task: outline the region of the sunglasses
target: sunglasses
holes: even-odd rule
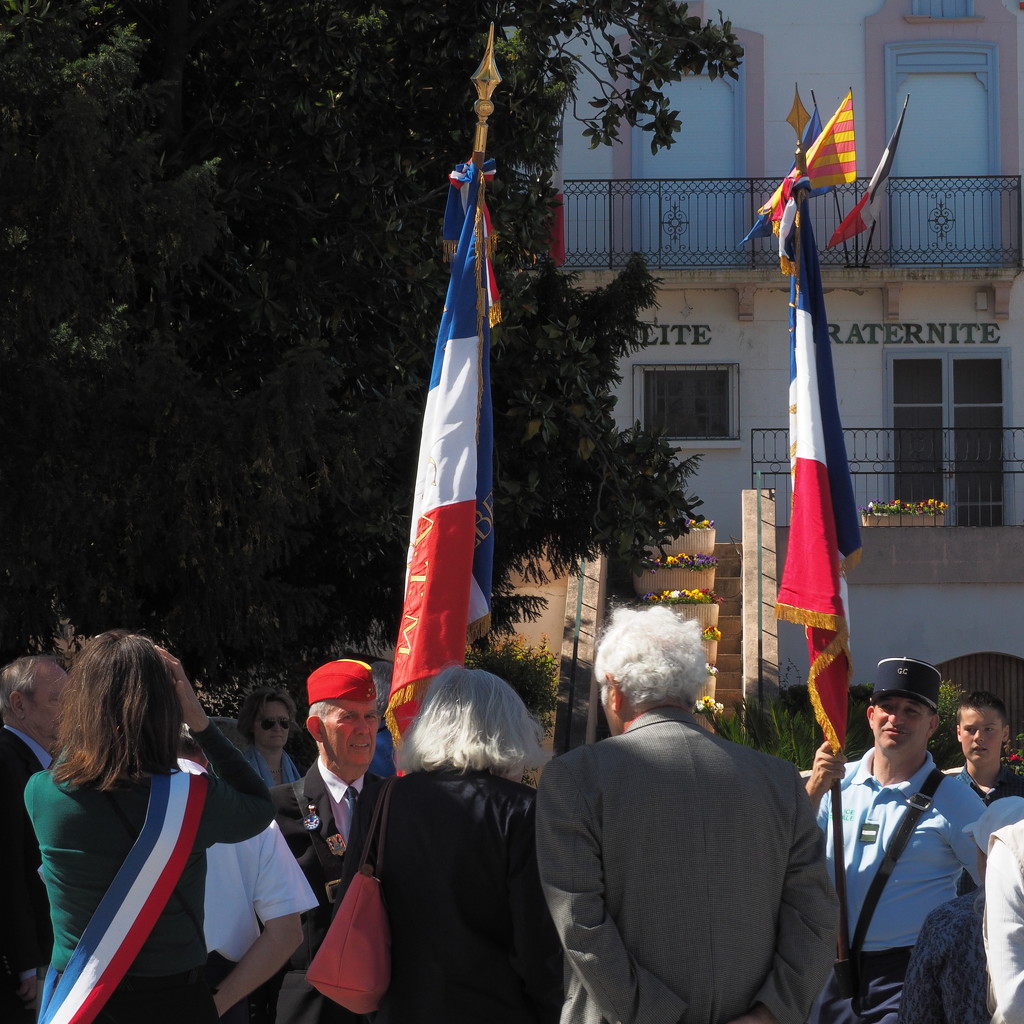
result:
[[[273,728],[275,724],[284,729],[289,729],[291,724],[290,720],[286,718],[280,718],[276,719],[272,718],[264,718],[258,723],[262,729],[268,731]]]

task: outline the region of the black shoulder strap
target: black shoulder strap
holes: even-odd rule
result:
[[[324,878],[325,887],[329,901],[333,903],[335,890],[342,873],[342,860],[331,853],[318,829],[309,829],[307,833],[312,847],[318,858]],[[304,790],[304,779],[301,778],[290,783],[295,798],[300,820],[304,818],[308,812],[308,804]]]
[[[869,889],[859,916],[850,951],[852,956],[856,956],[862,948],[870,922],[882,892],[920,818],[932,805],[934,796],[945,775],[940,770],[933,769],[918,792],[910,798],[908,807],[896,832],[891,839]]]

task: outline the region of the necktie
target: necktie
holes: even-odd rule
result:
[[[347,843],[352,833],[355,820],[356,805],[358,797],[358,793],[352,785],[346,788],[343,798],[345,804],[347,808],[347,819],[344,837]]]

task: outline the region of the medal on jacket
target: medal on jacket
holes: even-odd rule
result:
[[[303,820],[303,825],[306,830],[314,831],[320,828],[321,821],[317,813],[315,804],[311,803],[308,806],[308,814]]]
[[[340,857],[344,855],[346,851],[347,845],[343,837],[338,833],[327,838],[326,842],[331,853],[336,856]]]

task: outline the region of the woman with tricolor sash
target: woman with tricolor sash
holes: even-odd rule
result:
[[[205,849],[213,844],[237,842],[259,833],[274,816],[267,788],[237,750],[207,717],[179,661],[144,637],[118,629],[89,639],[72,665],[64,695],[58,759],[50,771],[34,775],[26,789],[26,805],[38,836],[54,931],[54,952],[39,1019],[46,1024],[206,1023],[218,1020],[212,994],[201,979],[207,955],[203,931]],[[182,721],[190,727],[211,765],[207,777],[177,771],[177,744]]]

